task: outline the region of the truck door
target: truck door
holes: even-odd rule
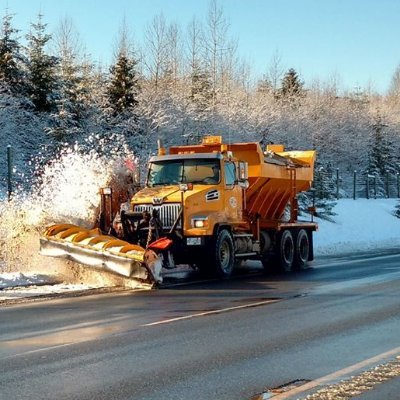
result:
[[[233,221],[242,220],[242,188],[237,184],[238,180],[236,174],[236,167],[234,162],[230,161],[226,161],[224,164],[225,193],[224,197],[225,209],[226,215],[228,220]]]

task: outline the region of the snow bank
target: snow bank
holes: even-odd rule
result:
[[[335,206],[334,211],[337,215],[334,217],[335,223],[316,219],[319,224],[319,229],[314,236],[315,256],[322,255],[335,255],[339,254],[384,248],[400,247],[400,220],[392,214],[399,199],[359,199],[355,200],[349,199],[341,199]]]
[[[49,278],[44,275],[36,275],[38,274],[27,275],[20,273],[4,273],[0,275],[0,289],[8,287],[14,287],[30,285],[34,285],[43,284],[44,282],[48,282]]]

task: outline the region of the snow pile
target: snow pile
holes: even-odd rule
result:
[[[336,205],[333,211],[337,214],[334,218],[335,223],[321,220],[317,220],[320,229],[314,234],[314,240],[315,256],[322,255],[331,255],[340,254],[385,248],[389,248],[400,247],[400,219],[396,218],[393,214],[395,207],[399,200],[397,199],[359,199],[355,200],[349,199],[341,199]]]
[[[49,281],[49,278],[46,276],[34,274],[28,275],[30,276],[20,273],[4,273],[0,275],[0,289],[10,287],[14,287],[31,285],[35,285],[42,284]]]
[[[19,286],[11,286],[5,289],[0,291],[0,301],[9,301],[9,300],[25,298],[41,296],[47,296],[53,294],[58,294],[76,292],[85,291],[98,288],[99,287],[94,285],[76,284],[65,284],[67,283],[59,284],[40,284],[40,286],[28,284],[27,286],[23,285],[23,280],[21,280]],[[28,278],[27,282],[29,282],[33,279]]]

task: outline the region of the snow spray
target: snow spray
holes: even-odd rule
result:
[[[98,189],[112,185],[122,185],[127,169],[125,161],[129,160],[130,166],[137,165],[137,160],[126,144],[124,138],[118,135],[111,135],[106,139],[94,136],[87,138],[83,145],[64,146],[54,158],[48,159],[40,155],[34,160],[35,170],[28,183],[30,187],[29,191],[21,189],[14,192],[10,201],[0,201],[0,272],[27,272],[52,275],[70,283],[92,283],[108,285],[127,285],[127,280],[104,273],[88,270],[70,261],[46,257],[39,255],[39,237],[50,224],[69,223],[91,228],[96,221],[100,198]]]

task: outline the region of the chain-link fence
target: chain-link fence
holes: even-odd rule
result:
[[[400,174],[387,172],[382,174],[354,171],[350,172],[330,168],[326,169],[318,167],[315,171],[313,187],[317,198],[333,199],[346,198],[351,198],[355,199],[360,198],[372,199],[379,198],[400,198]]]

